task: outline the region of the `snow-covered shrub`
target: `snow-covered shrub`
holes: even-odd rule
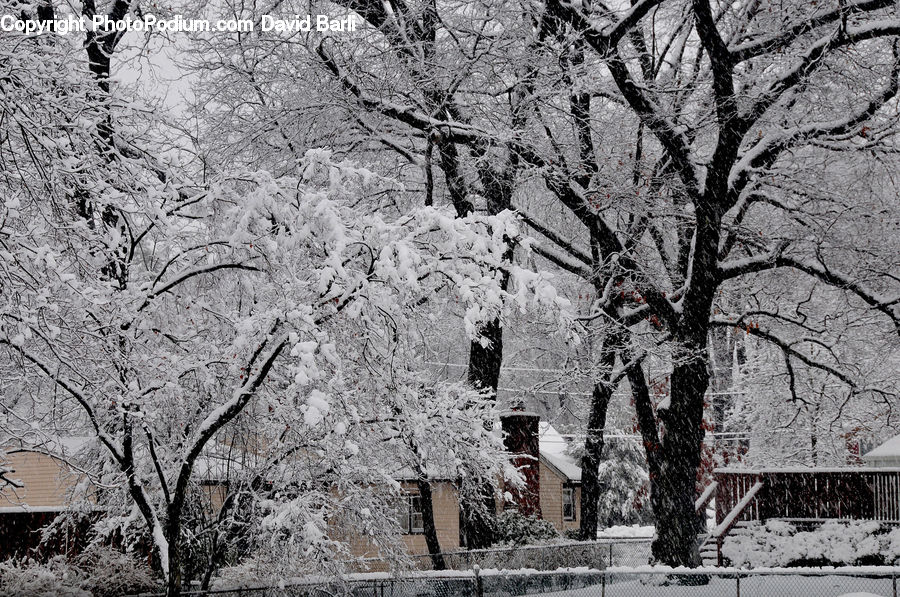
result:
[[[116,549],[102,546],[93,546],[71,563],[63,556],[57,556],[45,562],[29,559],[0,561],[0,595],[23,597],[117,597],[121,595],[159,590],[159,584],[146,564]]]
[[[883,539],[883,553],[887,564],[900,564],[900,527],[898,527],[889,532]]]
[[[559,534],[555,527],[549,522],[532,516],[525,516],[515,511],[510,510],[502,513],[496,520],[495,535],[497,543],[512,545],[524,545],[552,540],[559,538]]]
[[[15,560],[8,560],[0,563],[0,595],[27,597],[91,597],[91,593],[81,587],[81,576],[78,570],[68,565],[63,557],[59,556],[44,563],[29,559]]]
[[[75,561],[83,578],[81,587],[96,597],[111,597],[136,593],[149,592],[159,588],[159,584],[146,562],[139,561],[132,555],[113,548],[102,546],[92,546]]]
[[[757,523],[747,527],[746,532],[727,537],[722,548],[723,555],[736,567],[766,567],[824,565],[854,565],[889,564],[900,559],[900,529],[887,532],[878,522],[866,521],[828,521],[818,528],[808,531],[798,531],[794,525],[781,521],[770,521],[764,524]]]

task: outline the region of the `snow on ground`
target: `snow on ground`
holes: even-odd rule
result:
[[[644,526],[634,525],[628,526],[622,525],[618,525],[603,529],[599,529],[597,535],[598,539],[621,538],[652,538],[655,532],[655,526]]]
[[[894,595],[890,578],[862,578],[843,576],[819,577],[786,576],[740,578],[740,597],[888,597]],[[655,584],[646,577],[642,580],[623,579],[619,581],[610,580],[603,593],[600,585],[573,590],[541,594],[545,597],[600,597],[602,593],[607,597],[731,597],[737,595],[735,579],[714,578],[705,586],[661,586],[661,575]]]

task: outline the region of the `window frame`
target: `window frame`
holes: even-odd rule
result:
[[[562,489],[562,515],[563,521],[569,522],[577,520],[576,497],[576,493],[575,488],[570,486],[568,487],[564,486]],[[567,515],[566,511],[567,509],[567,496],[569,496],[568,504],[571,509],[571,515]]]
[[[403,497],[404,502],[402,511],[400,517],[400,525],[404,535],[419,535],[424,534],[424,515],[422,510],[421,497],[420,493],[406,493]]]

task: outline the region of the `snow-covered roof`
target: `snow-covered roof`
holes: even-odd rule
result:
[[[567,454],[568,442],[550,423],[541,421],[539,425],[539,445],[540,457],[569,481],[576,482],[581,482],[581,469],[574,458]],[[453,475],[442,467],[431,465],[428,471],[428,478],[433,481],[453,479]],[[397,481],[414,480],[418,477],[409,467],[400,467],[390,475]]]
[[[444,481],[452,479],[455,476],[448,471],[435,466],[429,465],[427,473],[428,479],[432,481]],[[418,475],[409,467],[403,466],[391,473],[391,477],[396,481],[417,481]]]
[[[887,460],[892,461],[900,459],[900,434],[889,439],[877,447],[862,456],[863,460],[868,462],[875,461],[883,461]]]
[[[571,481],[581,482],[581,469],[573,458],[567,454],[568,442],[550,423],[542,421],[539,425],[539,444],[540,456]]]

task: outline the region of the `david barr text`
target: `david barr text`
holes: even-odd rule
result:
[[[356,31],[356,22],[352,15],[333,19],[327,15],[315,15],[314,21],[312,15],[306,15],[302,18],[298,15],[289,19],[280,19],[265,14],[261,20],[261,30],[265,32],[272,31],[282,33],[307,32],[313,30],[321,32],[327,31],[338,32]]]

